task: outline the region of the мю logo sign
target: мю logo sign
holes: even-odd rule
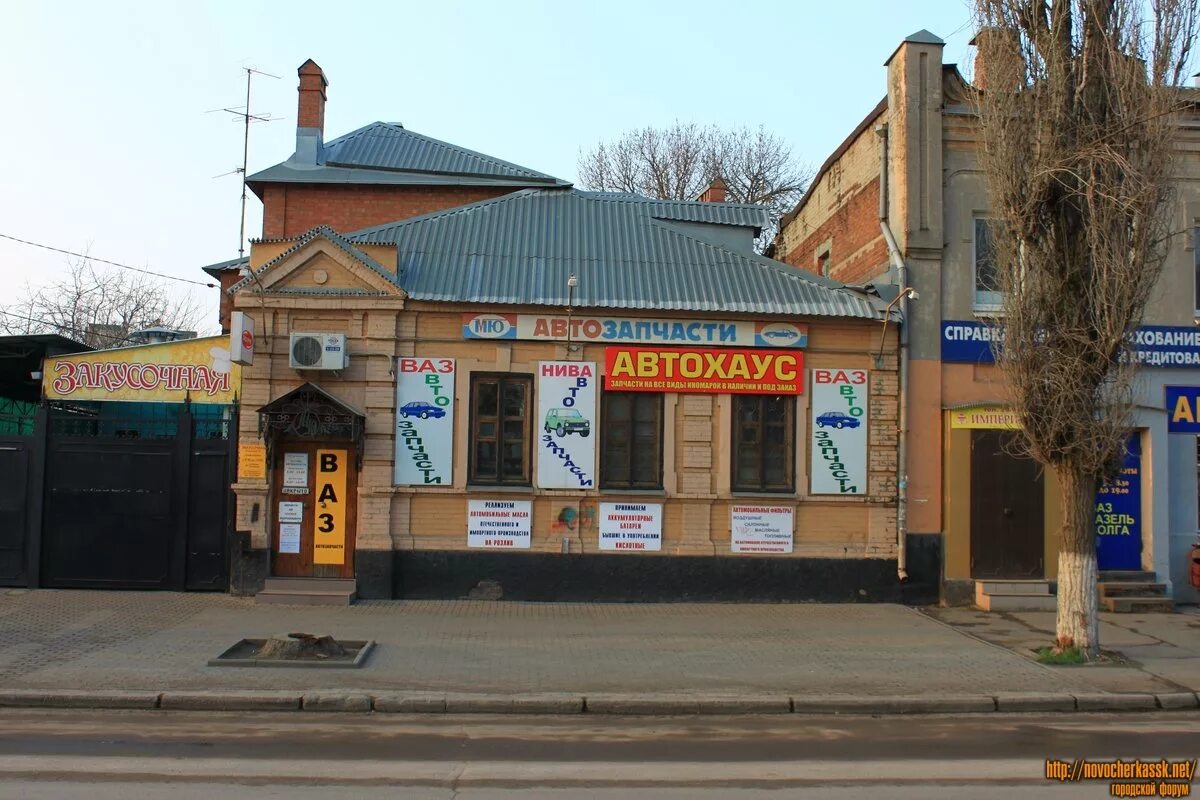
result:
[[[463,338],[506,339],[516,338],[517,330],[517,319],[515,315],[489,314],[465,314],[463,320]]]
[[[805,347],[807,343],[807,332],[806,327],[786,322],[777,322],[763,323],[755,323],[755,343],[759,346],[788,347]]]

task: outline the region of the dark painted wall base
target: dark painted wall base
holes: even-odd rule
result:
[[[357,596],[362,599],[391,599],[394,595],[394,580],[393,576],[395,560],[393,551],[369,550],[356,550],[355,555],[355,576],[357,580]]]
[[[975,580],[948,580],[943,583],[942,590],[942,603],[947,606],[967,606],[973,604],[975,599]]]
[[[908,579],[903,588],[904,603],[919,605],[937,604],[939,598],[939,586],[941,579],[942,551],[943,539],[941,534],[923,534],[910,532],[906,536],[906,570]]]
[[[262,589],[269,572],[270,554],[268,550],[245,548],[234,546],[230,560],[230,593],[236,595],[255,595]],[[249,537],[244,534],[238,534],[235,538],[235,545],[240,545]]]
[[[438,551],[395,551],[393,596],[414,599],[453,599],[466,597],[483,581],[494,582],[485,585],[484,595],[512,600],[537,601],[676,602],[697,601],[762,602],[824,601],[829,602],[900,602],[903,598],[894,560],[684,556],[591,555],[587,556],[533,553]]]

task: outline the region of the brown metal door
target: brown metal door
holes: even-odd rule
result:
[[[1041,466],[1031,459],[1014,457],[1006,448],[1006,441],[1013,433],[999,430],[972,430],[971,466],[971,573],[973,578],[1016,579],[1040,578],[1044,576],[1044,496]]]
[[[272,575],[279,577],[354,577],[357,477],[355,451],[349,443],[297,442],[283,441],[275,447],[272,480],[272,498],[270,522],[272,530]],[[331,541],[340,543],[340,547],[330,546]]]

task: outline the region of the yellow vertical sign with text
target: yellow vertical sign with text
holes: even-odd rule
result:
[[[339,565],[345,563],[346,530],[346,463],[349,451],[319,449],[316,454],[316,498],[314,520],[314,564]]]

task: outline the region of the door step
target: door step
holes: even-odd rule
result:
[[[1097,585],[1101,597],[1167,597],[1166,584],[1147,581],[1129,581],[1127,582],[1102,582]]]
[[[343,606],[352,604],[356,598],[356,580],[339,578],[267,578],[263,590],[256,595],[255,602],[259,604],[317,605],[332,605]]]
[[[1134,581],[1151,582],[1155,581],[1157,576],[1154,572],[1141,570],[1100,570],[1098,573],[1098,581],[1101,583]]]
[[[1174,609],[1173,600],[1167,596],[1167,589],[1165,584],[1157,582],[1155,573],[1148,571],[1100,571],[1099,576],[1098,591],[1100,608],[1109,612],[1122,613],[1171,613]]]
[[[976,591],[975,606],[984,611],[1051,611],[1056,609],[1056,597],[1050,593],[1049,580],[977,580],[975,584]]]
[[[1174,611],[1174,604],[1171,598],[1159,596],[1148,597],[1126,596],[1118,597],[1102,597],[1100,601],[1102,609],[1110,612],[1121,613],[1170,613]]]

